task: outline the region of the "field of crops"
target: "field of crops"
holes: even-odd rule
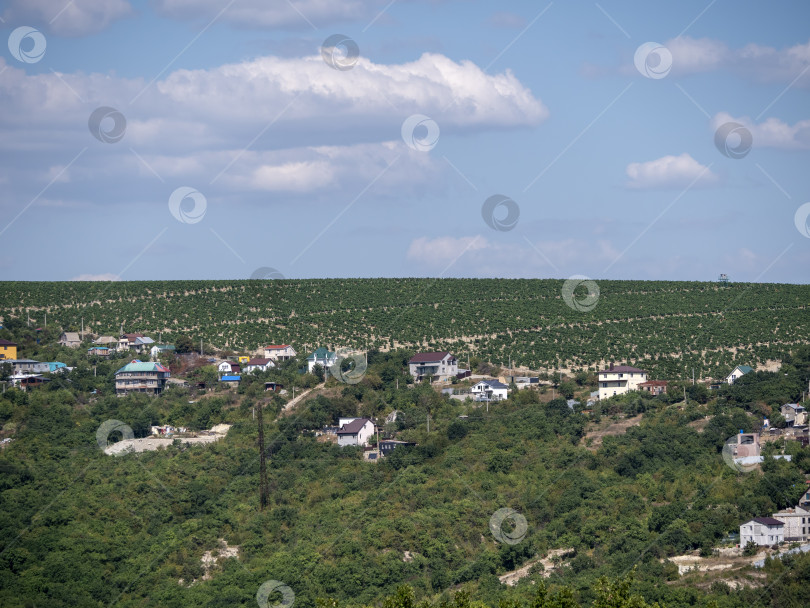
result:
[[[608,361],[626,361],[647,368],[654,376],[675,378],[695,373],[702,377],[727,372],[736,362],[759,366],[778,359],[795,344],[810,342],[810,286],[782,284],[720,284],[687,282],[598,281],[599,298],[593,310],[578,311],[562,299],[563,280],[443,279],[330,279],[317,280],[185,281],[91,283],[75,282],[0,282],[0,315],[42,324],[47,310],[48,327],[78,328],[83,318],[86,332],[116,335],[121,324],[126,332],[141,332],[167,342],[182,334],[222,348],[252,351],[267,343],[292,343],[300,353],[321,346],[389,349],[395,347],[450,350],[463,360],[470,354],[500,364],[512,363],[536,370],[594,368]]]

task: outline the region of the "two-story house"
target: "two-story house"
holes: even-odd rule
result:
[[[740,546],[744,547],[749,541],[761,546],[778,544],[784,541],[784,522],[778,520],[770,517],[758,517],[743,523],[740,527]]]
[[[17,344],[7,340],[0,339],[0,360],[7,359],[17,359]]]
[[[244,364],[244,368],[245,373],[252,373],[256,371],[266,371],[271,368],[276,367],[273,361],[268,358],[253,358]]]
[[[295,350],[291,345],[284,344],[282,345],[269,345],[264,347],[264,357],[276,361],[285,361],[293,359],[297,354]]]
[[[158,362],[142,362],[138,360],[134,360],[115,372],[116,394],[122,396],[132,393],[145,393],[153,395],[158,395],[164,390],[166,383],[170,376],[170,370]]]
[[[307,362],[308,372],[312,373],[313,370],[316,365],[321,365],[325,372],[337,362],[337,356],[335,352],[328,351],[325,347],[320,347],[307,357]]]
[[[805,408],[797,404],[785,404],[781,407],[780,411],[785,420],[788,427],[799,426],[804,426],[807,422],[807,412]]]
[[[456,358],[449,352],[444,351],[438,352],[418,353],[408,361],[410,375],[411,374],[418,382],[427,377],[431,377],[435,380],[444,380],[458,375],[458,363]]]
[[[499,401],[507,399],[508,395],[508,386],[496,380],[483,380],[472,387],[471,391],[476,401]]]
[[[58,343],[60,345],[75,348],[81,345],[81,338],[78,332],[63,332],[60,336]]]
[[[598,375],[599,395],[600,400],[608,398],[615,395],[621,395],[633,390],[638,390],[640,384],[647,382],[647,372],[634,367],[623,365],[615,366],[611,363],[608,369],[600,371]]]
[[[744,375],[753,371],[753,369],[749,366],[743,365],[739,365],[734,368],[731,373],[726,376],[725,382],[730,385],[734,383],[738,379]]]
[[[784,524],[784,540],[788,542],[794,541],[799,542],[803,542],[810,539],[810,511],[798,506],[794,508],[788,508],[773,514],[773,518],[783,522]]]
[[[375,431],[375,427],[372,421],[366,418],[357,418],[345,424],[337,431],[338,443],[339,446],[363,446],[368,445],[368,441],[373,435]]]

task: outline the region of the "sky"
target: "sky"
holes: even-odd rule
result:
[[[0,110],[0,280],[128,280],[375,277],[569,278],[714,281],[723,272],[733,281],[810,283],[810,3],[805,1],[687,0],[681,2],[386,0],[5,0],[0,6]]]

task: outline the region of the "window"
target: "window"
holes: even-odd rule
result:
[[[623,378],[623,374],[621,373],[619,373],[618,376],[619,378]]]

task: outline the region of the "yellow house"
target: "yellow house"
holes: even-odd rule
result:
[[[237,359],[240,364],[242,364],[247,363],[250,359],[250,357],[248,356],[238,356]]]
[[[5,359],[17,359],[17,344],[0,338],[0,360]]]
[[[599,400],[606,399],[614,395],[619,395],[627,393],[629,391],[638,390],[638,385],[647,381],[647,372],[634,367],[621,365],[616,367],[611,363],[608,369],[600,371],[598,375],[599,387]]]

